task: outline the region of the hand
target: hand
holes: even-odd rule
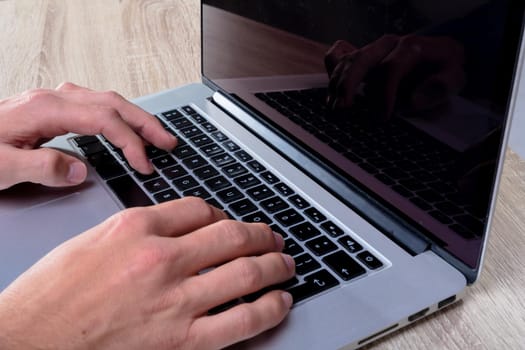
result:
[[[196,198],[187,198],[155,206],[130,209],[120,212],[101,224],[66,242],[48,254],[0,294],[0,349],[208,349],[221,348],[255,335],[278,324],[287,314],[292,302],[290,294],[279,291],[271,291],[253,302],[239,305],[215,315],[208,315],[207,310],[231,300],[290,279],[294,274],[294,263],[290,256],[279,253],[284,244],[283,239],[264,224],[249,224],[225,219],[227,215]],[[217,268],[205,273],[198,273],[211,267]]]
[[[142,173],[151,173],[153,169],[145,154],[144,139],[162,149],[171,150],[176,146],[176,139],[162,128],[158,120],[135,105],[127,101],[115,92],[97,92],[68,83],[64,83],[55,90],[31,90],[20,95],[0,101],[0,190],[21,182],[27,181],[50,186],[68,186],[80,184],[85,180],[87,173],[86,165],[76,158],[53,149],[39,147],[44,143],[57,136],[71,132],[88,135],[102,134],[115,145],[122,149],[131,166]]]
[[[463,47],[453,39],[446,37],[429,37],[412,35],[401,37],[393,35],[386,35],[360,49],[345,41],[339,40],[330,48],[325,57],[325,65],[330,78],[327,103],[334,110],[346,109],[352,106],[359,92],[363,92],[378,110],[376,114],[379,119],[389,119],[396,105],[403,98],[411,111],[418,112],[432,108],[444,102],[447,97],[458,92],[465,84],[465,73],[463,69],[465,56]]]

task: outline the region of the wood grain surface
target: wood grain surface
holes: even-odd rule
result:
[[[53,88],[63,81],[70,81],[99,90],[115,90],[129,98],[156,92],[200,79],[200,16],[199,1],[193,0],[0,0],[0,99],[36,87]],[[486,256],[486,264],[480,280],[470,288],[464,301],[373,344],[372,349],[525,349],[525,162],[510,150],[507,155],[495,217]]]

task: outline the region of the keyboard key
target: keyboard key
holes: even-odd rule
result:
[[[338,285],[339,283],[336,278],[331,275],[327,270],[321,270],[317,272],[310,275],[305,278],[305,283],[295,286],[287,290],[293,297],[295,304],[303,300],[313,296],[326,290]]]
[[[181,198],[178,196],[174,190],[169,189],[162,192],[160,192],[154,195],[155,200],[159,203],[161,203],[177,199]]]
[[[171,180],[182,177],[188,175],[188,173],[182,166],[178,165],[172,167],[170,167],[163,170],[162,171],[163,174],[170,180]]]
[[[212,195],[201,186],[199,186],[194,188],[183,192],[183,194],[185,197],[189,196],[198,197],[204,199],[210,198],[211,196]]]
[[[143,182],[154,179],[161,176],[155,171],[151,174],[142,174],[138,172],[134,172],[134,177],[136,178],[141,182]]]
[[[321,267],[321,266],[310,254],[306,253],[303,254],[298,256],[294,258],[296,265],[296,273],[300,275],[303,275],[313,271]]]
[[[261,183],[261,181],[251,174],[246,174],[248,175],[241,176],[234,179],[234,182],[242,188],[244,189],[257,185]]]
[[[363,251],[357,255],[358,259],[362,262],[369,268],[374,270],[379,268],[383,266],[383,263],[368,251]]]
[[[310,223],[309,222],[305,222],[303,223],[298,225],[291,228],[290,227],[290,232],[298,239],[302,241],[304,241],[317,236],[321,234],[321,232]]]
[[[170,187],[169,186],[162,178],[156,178],[158,179],[151,180],[144,183],[144,187],[152,194],[166,189]]]
[[[289,199],[293,205],[297,207],[299,209],[304,209],[310,206],[310,204],[300,196],[299,195],[295,195],[289,198]]]
[[[185,191],[199,185],[197,181],[190,175],[187,175],[187,176],[173,180],[173,183],[176,188],[181,191]]]
[[[202,180],[206,180],[216,176],[220,173],[213,167],[209,165],[196,169],[194,172],[197,177]]]
[[[173,110],[169,111],[166,112],[162,113],[161,113],[168,121],[174,119],[179,118],[183,116],[181,112],[177,110]]]
[[[274,215],[274,216],[277,221],[284,226],[287,227],[297,224],[305,220],[303,216],[293,209],[289,209]]]
[[[280,180],[272,173],[268,171],[261,173],[261,177],[268,183],[270,184],[274,184],[280,182]]]
[[[97,141],[85,144],[80,147],[79,147],[82,153],[87,157],[96,153],[102,152],[107,150],[107,149],[101,142],[97,140]]]
[[[216,192],[227,187],[231,187],[231,183],[223,176],[219,176],[205,181],[205,185],[211,190],[215,192]]]
[[[209,164],[207,160],[206,160],[202,157],[200,155],[196,155],[185,159],[183,161],[184,165],[185,165],[190,169],[195,169]]]
[[[234,163],[234,164],[226,166],[222,170],[228,177],[233,178],[244,174],[248,172],[248,171],[245,167],[238,163]]]
[[[228,165],[236,161],[235,160],[230,154],[224,153],[212,157],[211,159],[214,163],[216,166],[221,167]]]
[[[216,208],[221,209],[221,210],[225,208],[215,199],[213,198],[209,198],[205,200],[207,201],[206,202],[211,205],[215,207]]]
[[[230,140],[223,143],[222,144],[228,151],[233,152],[234,152],[240,149],[240,148],[237,144]]]
[[[246,222],[257,223],[262,223],[271,224],[272,220],[261,211],[252,214],[250,214],[242,218],[242,221]]]
[[[180,130],[181,135],[185,136],[187,138],[191,138],[195,136],[203,134],[203,132],[196,126],[189,126],[191,127],[187,127]]]
[[[206,135],[202,134],[204,135],[199,135],[192,138],[190,140],[194,146],[195,145],[197,147],[201,147],[213,143],[213,140]]]
[[[322,256],[328,253],[338,249],[338,247],[329,239],[326,237],[323,236],[316,238],[306,242],[306,246],[316,255],[318,256]]]
[[[206,156],[210,157],[221,153],[224,152],[224,149],[218,145],[214,143],[215,144],[211,144],[204,146],[206,147],[201,147],[201,149],[205,154]]]
[[[219,198],[221,200],[225,203],[230,203],[243,198],[244,196],[240,191],[233,187],[229,187],[231,188],[228,188],[218,192],[217,195]]]
[[[146,154],[149,159],[152,159],[167,154],[167,152],[156,147],[150,145],[145,147]]]
[[[196,155],[196,151],[191,148],[192,147],[185,145],[187,146],[178,146],[173,150],[172,154],[179,159],[183,159]]]
[[[331,221],[327,221],[321,224],[321,228],[331,236],[334,237],[342,236],[341,235],[345,233],[344,232],[341,228],[336,225]]]
[[[221,132],[220,131],[216,131],[216,132],[211,133],[211,135],[216,141],[221,142],[228,140],[228,137]]]
[[[235,152],[235,156],[240,160],[244,162],[246,162],[253,159],[248,153],[242,150]]]
[[[247,164],[252,170],[258,173],[266,170],[266,168],[257,161],[255,160],[251,160],[253,161],[249,161]]]
[[[248,199],[244,199],[230,205],[229,208],[232,212],[239,216],[243,216],[257,210],[257,207]]]
[[[288,237],[288,234],[279,226],[275,224],[271,224],[270,227],[273,231],[279,234],[284,238]]]
[[[193,126],[193,124],[191,121],[184,117],[179,118],[175,119],[174,119],[170,121],[170,124],[175,128],[178,130],[182,130],[181,129]]]
[[[303,252],[304,252],[304,250],[297,242],[290,238],[289,238],[285,240],[285,246],[283,250],[283,253],[293,256],[297,255]]]
[[[165,168],[176,164],[176,162],[170,155],[167,155],[159,157],[153,159],[152,162],[158,169],[163,169]]]
[[[276,196],[262,201],[260,204],[263,209],[272,214],[288,208],[289,206],[284,200]]]
[[[201,125],[206,131],[210,133],[216,131],[217,129],[214,125],[206,121],[207,122],[202,122]]]
[[[182,109],[186,114],[192,115],[197,113],[193,108],[187,105],[185,106],[183,106]]]
[[[74,143],[75,141],[76,146],[80,148],[81,147],[88,144],[93,143],[100,142],[98,138],[99,137],[88,135],[86,136],[78,136],[73,138]]]
[[[305,210],[305,212],[304,212],[310,219],[316,223],[318,223],[322,222],[326,220],[326,217],[315,208],[312,208]]]
[[[283,183],[280,183],[274,186],[275,191],[276,190],[281,194],[284,196],[289,196],[295,193],[294,192],[288,185],[287,185]]]
[[[338,239],[338,243],[342,245],[347,251],[353,254],[358,252],[362,250],[362,246],[349,236],[344,236]]]
[[[125,175],[114,179],[108,180],[107,184],[119,199],[126,208],[140,206],[146,206],[154,204],[146,194],[129,175]]]
[[[361,266],[352,258],[347,254],[342,251],[339,251],[324,258],[323,261],[325,263],[344,280],[349,280],[357,277],[366,273],[366,270]]]
[[[258,201],[268,198],[274,195],[274,192],[265,185],[261,185],[247,190],[247,194],[255,200]]]
[[[196,113],[191,113],[190,116],[195,122],[200,123],[207,123],[207,119],[203,116],[198,113],[194,112]]]
[[[101,164],[97,167],[95,169],[100,176],[105,180],[115,177],[117,177],[126,174],[126,171],[124,167],[115,160],[113,160],[113,162]]]

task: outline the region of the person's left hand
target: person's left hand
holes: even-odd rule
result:
[[[154,170],[145,153],[144,140],[159,148],[170,150],[174,148],[177,142],[174,136],[167,132],[154,117],[115,92],[97,92],[69,83],[63,83],[56,90],[36,89],[0,101],[0,191],[21,182],[31,182],[51,186],[70,186],[82,183],[87,175],[87,169],[84,163],[78,159],[57,150],[40,146],[54,137],[72,132],[87,135],[103,134],[108,140],[121,149],[132,167],[142,173],[150,173]]]

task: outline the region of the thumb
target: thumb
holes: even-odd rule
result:
[[[25,182],[31,182],[47,186],[54,187],[71,186],[80,184],[86,179],[87,173],[86,165],[78,159],[57,150],[49,148],[42,148],[31,150],[24,150],[16,148],[2,149],[1,157],[3,160],[0,165],[0,188],[7,188],[18,183]]]

